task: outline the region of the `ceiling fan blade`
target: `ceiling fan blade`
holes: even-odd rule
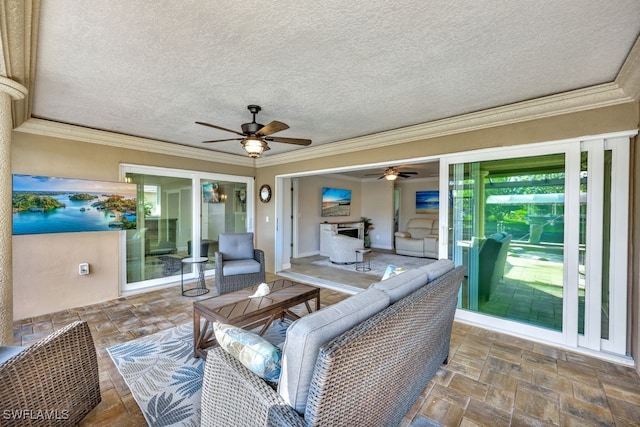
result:
[[[204,122],[201,122],[197,121],[194,123],[209,127],[229,132],[234,133],[241,136],[246,136],[242,133],[238,132],[234,130],[229,129],[215,125]]]
[[[401,173],[400,173],[397,175],[403,178],[408,178],[412,176],[413,175],[415,174]]]
[[[226,138],[228,139],[223,139],[213,140],[201,141],[204,143],[211,143],[229,141],[242,140],[245,138]]]
[[[267,137],[266,140],[284,143],[306,146],[311,145],[312,141],[308,139],[291,138],[273,137]]]
[[[256,132],[256,135],[261,136],[265,136],[269,135],[288,129],[289,127],[288,125],[282,122],[277,121],[273,121],[268,124]]]

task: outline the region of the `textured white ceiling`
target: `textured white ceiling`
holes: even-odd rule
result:
[[[193,122],[204,121],[237,130],[252,118],[245,106],[258,103],[263,109],[258,117],[260,124],[279,119],[291,127],[277,136],[308,138],[318,145],[430,121],[613,81],[640,32],[640,0],[541,0],[537,1],[417,0],[398,2],[374,0],[326,1],[245,1],[42,0],[37,52],[33,117],[237,154],[244,154],[238,141],[204,145],[202,140],[235,137],[229,133],[197,125]],[[273,142],[268,155],[305,148]]]

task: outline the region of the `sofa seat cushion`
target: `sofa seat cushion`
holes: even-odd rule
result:
[[[453,261],[448,259],[441,259],[425,266],[419,267],[419,270],[426,272],[428,277],[428,282],[432,282],[444,274],[454,269],[455,266]]]
[[[282,371],[278,387],[278,392],[288,404],[300,414],[304,414],[309,390],[320,346],[330,341],[375,314],[386,308],[389,304],[389,298],[387,294],[377,289],[371,288],[346,299],[296,320],[288,329],[283,350]]]
[[[277,382],[280,376],[281,368],[281,350],[270,342],[256,334],[235,326],[214,322],[212,326],[217,341],[220,347],[236,358],[248,369],[267,381]]]
[[[410,294],[427,283],[428,279],[426,272],[419,269],[411,269],[382,281],[373,283],[370,287],[374,288],[386,293],[389,297],[390,305]]]
[[[27,348],[28,347],[16,346],[0,346],[0,364],[1,364],[18,354]]]
[[[261,264],[257,261],[253,259],[244,259],[242,260],[225,261],[223,265],[223,272],[224,276],[229,276],[241,274],[246,274],[259,273],[261,270]]]

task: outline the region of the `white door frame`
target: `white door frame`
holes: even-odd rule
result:
[[[601,215],[587,215],[591,220],[587,243],[588,252],[592,250],[590,268],[587,272],[591,280],[586,289],[587,301],[585,305],[585,336],[578,334],[579,221],[565,221],[565,265],[577,268],[564,268],[563,331],[555,331],[461,309],[456,312],[456,319],[538,341],[554,344],[628,364],[634,363],[626,354],[627,299],[627,254],[629,171],[629,139],[636,135],[637,130],[548,142],[481,150],[466,153],[446,155],[441,158],[440,171],[440,258],[447,258],[449,253],[449,165],[461,163],[471,163],[505,158],[530,157],[558,153],[565,153],[565,217],[570,218],[580,218],[580,169],[581,151],[589,151],[588,159],[594,161],[606,149],[613,149],[611,244],[611,285],[609,340],[600,339],[601,279],[602,269],[594,267],[595,261],[602,258],[601,243],[602,234]],[[602,184],[603,168],[595,163],[589,165],[588,193],[594,193],[589,201],[589,209],[602,209]]]

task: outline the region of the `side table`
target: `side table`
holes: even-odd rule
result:
[[[371,270],[369,257],[367,256],[371,251],[371,249],[356,249],[356,258],[355,267],[356,271],[366,272]]]
[[[204,295],[210,291],[206,288],[205,275],[206,264],[208,261],[208,257],[190,257],[181,259],[181,288],[183,296],[197,296]],[[197,286],[189,289],[185,289],[184,284],[184,269],[185,265],[190,265],[197,270],[198,276]]]

